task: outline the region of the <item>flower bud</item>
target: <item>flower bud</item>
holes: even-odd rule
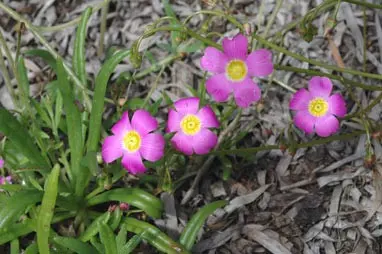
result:
[[[371,169],[374,165],[376,161],[376,157],[374,153],[367,155],[366,156],[364,160],[364,166],[369,169]]]
[[[129,210],[130,207],[128,203],[126,203],[122,202],[122,204],[121,202],[119,206],[121,210],[121,211],[125,211]]]
[[[246,23],[243,25],[245,33],[246,36],[250,36],[252,31],[251,32],[252,28],[251,30],[251,25],[248,23]]]

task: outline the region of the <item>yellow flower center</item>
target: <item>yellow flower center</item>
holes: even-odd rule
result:
[[[328,110],[328,105],[327,101],[321,98],[315,98],[309,102],[308,109],[311,115],[318,117],[324,116]]]
[[[241,60],[233,60],[229,62],[226,68],[226,72],[228,77],[231,81],[239,81],[243,80],[246,77],[247,73],[247,67],[245,63]]]
[[[130,152],[134,152],[138,150],[140,148],[141,144],[141,137],[138,132],[134,131],[129,131],[124,135],[123,140],[123,144],[124,148]]]
[[[199,118],[197,116],[190,114],[191,115],[186,115],[182,120],[180,124],[182,130],[185,134],[190,135],[194,135],[200,131],[201,127],[201,122]]]

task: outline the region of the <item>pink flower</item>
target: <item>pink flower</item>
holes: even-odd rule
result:
[[[0,159],[0,168],[3,168],[4,166],[4,160],[2,159]]]
[[[215,114],[209,106],[205,106],[199,109],[199,98],[191,97],[189,98],[184,98],[179,100],[174,103],[175,110],[170,108],[169,112],[167,126],[167,132],[175,132],[175,134],[171,140],[171,142],[177,150],[187,155],[191,155],[195,152],[197,154],[207,154],[217,143],[217,136],[208,128],[216,128],[220,126]]]
[[[0,185],[8,184],[12,184],[12,177],[10,176],[5,177],[1,176],[0,177]]]
[[[236,103],[239,107],[248,107],[252,102],[257,101],[261,98],[261,91],[257,84],[251,78],[252,76],[261,77],[269,75],[273,72],[272,53],[265,49],[260,49],[255,51],[248,55],[248,39],[240,33],[231,40],[225,37],[222,44],[224,53],[212,47],[207,47],[201,60],[201,65],[202,69],[209,71],[215,74],[206,81],[206,87],[207,91],[216,101],[221,102],[227,101],[231,93],[233,92]]]
[[[315,129],[318,136],[327,137],[336,132],[339,128],[339,120],[335,117],[344,117],[346,113],[346,105],[342,96],[337,93],[330,96],[333,84],[329,78],[314,76],[309,82],[309,91],[302,89],[298,90],[293,96],[290,102],[290,110],[296,110],[297,112],[293,119],[296,126],[308,134],[313,133]]]
[[[146,171],[146,169],[142,161],[142,157],[147,160],[153,162],[161,159],[164,153],[165,140],[164,140],[163,136],[157,133],[150,133],[159,127],[156,119],[150,115],[150,113],[141,109],[135,112],[130,123],[129,117],[127,112],[123,113],[122,118],[113,126],[111,130],[114,135],[107,137],[102,146],[102,154],[103,160],[107,163],[112,162],[121,157],[122,157],[122,165],[132,174],[142,173]]]

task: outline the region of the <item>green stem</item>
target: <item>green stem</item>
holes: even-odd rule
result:
[[[148,93],[143,103],[142,108],[146,108],[145,107],[150,99],[150,98],[152,95],[152,94],[157,88],[159,81],[159,80],[163,73],[165,69],[164,66],[163,66],[160,71],[156,78],[154,83],[151,87],[151,88]]]
[[[323,76],[328,77],[332,79],[338,80],[343,83],[346,83],[352,86],[359,87],[365,90],[378,91],[382,91],[382,87],[380,86],[365,85],[365,84],[350,80],[337,75],[326,73],[319,71],[308,69],[304,69],[290,66],[276,65],[273,67],[277,70],[289,71],[297,73],[303,73],[314,76]]]
[[[363,40],[363,71],[366,72],[367,52],[367,21],[366,8],[367,7],[363,6]]]
[[[344,120],[348,120],[352,118],[360,116],[368,112],[374,107],[378,104],[381,103],[382,99],[382,93],[380,93],[378,97],[371,102],[366,108],[362,109],[359,111],[352,114],[348,115],[344,117]]]
[[[347,73],[360,76],[382,80],[382,75],[378,74],[367,73],[355,70],[337,67],[337,66],[330,65],[314,60],[312,60],[301,55],[292,52],[284,48],[272,43],[256,34],[251,35],[257,40],[268,47],[292,57],[298,60],[305,62],[328,69],[328,70],[332,70],[340,72]]]
[[[160,61],[156,64],[151,65],[148,68],[141,71],[135,75],[133,75],[132,79],[137,80],[138,80],[144,77],[149,74],[158,70],[178,59],[182,57],[181,56],[180,54],[174,54],[176,55],[172,55],[168,56]]]
[[[5,84],[10,95],[13,103],[16,108],[18,108],[18,103],[16,95],[11,83],[11,79],[5,63],[4,58],[1,47],[0,49],[0,70],[3,75]]]
[[[358,5],[374,9],[382,9],[382,5],[374,4],[366,2],[366,1],[364,2],[356,0],[342,0],[343,2],[347,2],[349,3]]]
[[[295,149],[302,148],[312,147],[312,146],[325,144],[330,142],[338,140],[342,141],[351,139],[357,136],[361,135],[365,133],[365,130],[361,130],[350,133],[332,136],[325,138],[316,139],[308,142],[293,145]],[[241,154],[256,153],[260,151],[264,151],[271,150],[280,149],[280,145],[265,145],[265,146],[246,148],[235,149],[227,150],[214,151],[213,154],[228,154],[232,155]]]
[[[39,26],[34,27],[39,30],[41,32],[51,32],[60,31],[67,28],[78,24],[81,20],[81,16],[78,17],[66,23],[61,24],[54,26],[49,27]],[[92,8],[94,13],[101,9],[109,0],[102,2]]]
[[[107,16],[109,8],[109,1],[111,0],[107,0],[106,2],[105,0],[105,5],[102,7],[101,14],[100,33],[99,44],[97,52],[98,57],[101,57],[103,53],[104,45],[104,38],[106,30],[107,18]]]
[[[14,60],[13,60],[12,56],[8,47],[5,39],[1,30],[0,31],[0,43],[3,47],[5,52],[5,54],[10,65],[14,74],[16,73],[16,69]]]
[[[317,16],[329,10],[334,7],[339,0],[331,0],[330,1],[326,1],[321,4],[308,12],[305,16],[298,19],[288,24],[280,31],[274,34],[277,36],[279,36],[286,33],[294,28],[299,24],[305,20],[309,17],[312,20]]]
[[[215,10],[202,10],[197,12],[196,12],[187,17],[183,22],[184,27],[191,19],[193,17],[200,14],[204,14],[216,16],[223,17],[225,18],[231,23],[237,27],[242,31],[244,30],[244,26],[233,17],[224,12]]]
[[[271,15],[268,22],[264,32],[262,35],[263,37],[267,37],[268,34],[270,29],[273,24],[276,17],[280,9],[283,4],[283,0],[278,0],[275,7],[274,6],[274,10]],[[261,44],[260,43],[258,47],[261,48]]]

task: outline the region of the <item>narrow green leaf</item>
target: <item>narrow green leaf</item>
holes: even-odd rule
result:
[[[24,254],[38,254],[38,248],[36,243],[35,242],[33,243],[26,248]]]
[[[129,231],[134,233],[138,235],[160,251],[169,254],[177,254],[181,253],[186,254],[190,253],[185,247],[178,243],[173,240],[154,226],[146,222],[140,221],[136,219],[132,218],[126,218],[125,221],[126,229]]]
[[[129,50],[123,50],[115,53],[112,58],[108,59],[104,64],[100,70],[96,78],[95,83],[95,88],[92,106],[92,110],[90,115],[89,130],[89,134],[87,142],[87,147],[88,151],[98,151],[98,144],[100,139],[100,135],[102,120],[102,115],[104,108],[104,99],[109,78],[118,64],[126,57],[130,54]]]
[[[35,224],[31,219],[27,219],[27,220],[20,223],[15,223],[9,226],[5,232],[0,233],[0,245],[2,245],[8,242],[30,233],[34,231],[35,229]]]
[[[120,251],[126,243],[127,231],[125,223],[124,222],[121,226],[119,231],[116,237],[116,242],[117,248],[119,253],[121,253]]]
[[[96,248],[99,253],[105,253],[105,249],[103,245],[97,240],[99,238],[93,237],[92,237],[90,241],[92,245]]]
[[[120,189],[115,189],[107,191],[96,196],[88,200],[88,206],[91,206],[106,202],[115,201],[125,202],[131,205],[141,209],[145,211],[149,216],[156,218],[160,217],[163,209],[163,205],[161,200],[149,193],[142,190],[138,188],[118,188]]]
[[[132,253],[137,246],[139,245],[142,240],[141,236],[135,235],[131,238],[130,238],[128,242],[120,249],[118,249],[118,254],[125,254]]]
[[[81,196],[86,186],[83,186],[83,183],[78,180],[81,178],[80,174],[84,174],[84,171],[81,170],[81,162],[83,155],[82,125],[81,116],[79,111],[75,104],[75,99],[73,91],[70,85],[69,80],[61,59],[57,59],[57,73],[59,85],[60,90],[62,94],[66,116],[66,122],[68,130],[68,136],[70,151],[71,167],[72,173],[74,177],[75,187],[75,192],[77,196]]]
[[[36,145],[34,144],[33,140],[29,134],[27,129],[22,125],[20,123],[14,116],[5,109],[1,108],[0,111],[0,132],[4,134],[13,144],[17,148],[18,152],[22,153],[26,157],[32,162],[38,165],[43,169],[48,169],[50,168],[47,162],[45,161]]]
[[[16,76],[17,74],[18,85],[21,91],[21,94],[23,98],[25,104],[28,100],[30,88],[29,79],[28,81],[27,71],[25,67],[24,58],[20,56],[17,63],[17,71]],[[26,107],[29,105],[23,105]]]
[[[88,169],[92,174],[94,176],[98,175],[100,172],[100,171],[97,160],[97,152],[88,152],[85,157],[82,158],[81,162],[81,166]]]
[[[112,230],[107,224],[103,223],[99,223],[98,225],[100,234],[100,237],[101,241],[105,248],[105,254],[118,254],[117,249],[115,238],[115,236]]]
[[[88,241],[94,236],[98,233],[98,224],[101,223],[107,223],[110,218],[110,212],[105,212],[105,213],[98,217],[87,227],[85,231],[80,238],[81,241],[86,242]]]
[[[113,211],[111,219],[110,224],[111,229],[114,230],[118,227],[122,218],[123,213],[119,207],[118,207]]]
[[[56,60],[50,52],[46,50],[42,49],[32,49],[24,52],[25,55],[30,56],[34,56],[41,57],[56,73],[57,71],[56,64]]]
[[[10,246],[11,247],[10,254],[19,254],[20,252],[19,240],[17,238],[13,240],[12,239]]]
[[[197,235],[204,223],[208,216],[212,214],[215,210],[224,206],[227,204],[227,201],[222,200],[224,201],[217,201],[209,204],[200,209],[195,215],[193,215],[191,219],[187,224],[180,237],[179,242],[187,248],[187,250],[191,250],[193,245],[194,245]]]
[[[87,24],[90,17],[92,13],[92,8],[88,7],[89,8],[86,8],[82,15],[81,20],[78,26],[76,33],[76,37],[74,42],[73,63],[73,69],[76,74],[83,85],[86,85],[87,78],[86,77],[86,71],[85,67],[86,63],[85,52],[85,43],[87,32]]]
[[[62,96],[60,92],[59,91],[56,95],[55,106],[54,125],[57,131],[61,120],[63,108],[63,100]]]
[[[3,206],[0,210],[0,231],[3,230],[10,225],[14,224],[18,220],[20,215],[25,211],[27,207],[40,201],[42,197],[42,192],[35,190],[24,190],[14,194],[13,196],[9,197],[4,201]]]
[[[54,209],[56,202],[58,190],[58,181],[59,177],[60,169],[59,165],[55,165],[52,171],[49,175],[46,181],[45,186],[45,190],[37,220],[37,239],[38,247],[40,254],[49,254],[49,242],[50,226],[54,213]]]
[[[64,237],[59,236],[55,236],[54,238],[53,236],[53,241],[59,245],[68,249],[76,253],[83,254],[97,254],[98,252],[95,248],[90,245],[79,240],[74,238]]]

